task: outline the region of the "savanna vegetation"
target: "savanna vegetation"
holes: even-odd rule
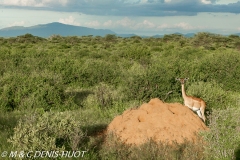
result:
[[[235,35],[224,36],[208,33],[199,33],[190,39],[179,35],[166,35],[162,38],[143,38],[136,36],[129,38],[116,37],[115,35],[107,35],[103,37],[86,36],[82,37],[63,37],[54,35],[46,39],[34,36],[30,34],[11,38],[0,38],[0,153],[15,151],[87,151],[81,159],[117,159],[121,160],[128,159],[169,159],[184,160],[191,159],[221,160],[240,159],[240,37]],[[136,147],[123,144],[114,137],[107,136],[103,133],[107,126],[115,116],[120,114],[126,109],[138,106],[144,102],[148,102],[152,98],[158,97],[166,102],[176,102],[183,103],[180,85],[175,79],[177,77],[189,77],[189,81],[185,84],[187,94],[203,98],[207,104],[207,125],[211,130],[202,134],[204,143],[192,144],[188,142],[174,147],[167,145],[150,141],[142,146]],[[106,139],[111,139],[106,143]]]

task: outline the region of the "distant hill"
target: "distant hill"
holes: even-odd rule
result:
[[[53,23],[45,24],[28,27],[17,26],[0,29],[0,37],[15,37],[21,35],[27,34],[27,33],[31,34],[35,36],[44,37],[48,37],[52,35],[71,36],[85,36],[89,35],[98,36],[104,36],[108,34],[116,34],[116,33],[110,30],[106,29],[96,29],[78,26],[74,26],[60,23],[56,22]]]
[[[69,25],[56,22],[53,23],[43,24],[42,24],[29,27],[17,26],[16,26],[0,29],[0,37],[15,37],[29,33],[35,36],[46,38],[52,36],[50,35],[70,36],[90,36],[88,35],[97,36],[104,36],[108,34],[112,34],[121,37],[128,37],[139,36],[143,38],[151,37],[156,38],[160,38],[164,37],[165,34],[159,35],[159,34],[151,36],[147,36],[134,34],[118,34],[108,29],[95,29],[86,27]],[[176,32],[172,34],[177,34],[181,35],[185,37],[192,37],[197,33],[188,33],[184,34]],[[240,36],[240,33],[235,33],[237,34],[233,34]]]
[[[139,36],[135,34],[117,34],[117,36],[125,38],[130,37]]]
[[[172,34],[181,35],[185,37],[194,37],[195,33],[190,33],[184,34],[176,32],[177,33],[174,33]],[[151,37],[155,38],[161,38],[165,36],[163,35],[155,35]],[[168,35],[170,35],[169,33]]]
[[[240,36],[240,33],[239,33],[234,34]]]

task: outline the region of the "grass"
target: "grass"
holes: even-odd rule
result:
[[[2,113],[4,112],[0,113],[0,143],[1,143],[0,147],[0,151],[9,151],[11,150],[11,146],[10,143],[7,142],[7,139],[14,134],[13,129],[17,124],[20,117],[22,117],[23,113],[16,112],[8,113]]]

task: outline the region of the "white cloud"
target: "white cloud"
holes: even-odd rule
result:
[[[236,3],[240,0],[217,0],[216,3],[217,4],[227,4],[232,3]]]
[[[145,20],[141,23],[136,24],[136,27],[139,28],[149,28],[147,29],[151,28],[155,28],[157,26],[155,24],[147,20]]]
[[[199,30],[206,29],[206,27],[202,26],[193,26],[188,23],[184,22],[179,22],[181,23],[174,24],[170,24],[164,23],[156,26],[156,29],[159,30],[165,30],[167,29],[174,30],[178,29],[176,30]]]
[[[172,1],[173,0],[164,0],[165,3],[168,3]]]
[[[147,19],[145,19],[141,22],[138,22],[134,20],[127,17],[117,21],[109,20],[103,23],[104,28],[105,27],[112,28],[119,28],[127,30],[152,30],[157,31],[169,30],[177,30],[175,29],[182,30],[200,30],[205,28],[206,27],[198,26],[193,26],[188,23],[184,22],[180,22],[175,24],[168,23],[164,23],[160,24],[156,22],[153,22]]]
[[[149,1],[147,0],[140,0],[140,3],[147,3]]]
[[[29,6],[38,7],[42,6],[42,4],[37,2],[34,0],[2,0],[1,2],[0,0],[0,4],[4,5],[17,6]]]
[[[24,26],[25,25],[25,21],[18,21],[14,22],[8,25],[8,27],[17,26]]]
[[[127,17],[126,17],[122,19],[117,21],[116,24],[119,25],[123,26],[124,27],[133,27],[135,23],[135,22]]]
[[[52,4],[54,5],[54,4],[65,6],[68,2],[68,0],[0,0],[0,5],[18,6],[37,7],[44,7],[48,6]]]
[[[140,22],[139,22],[136,20],[125,17],[125,18],[118,20],[108,20],[102,23],[102,24],[97,21],[96,21],[85,23],[86,26],[95,27],[101,27],[115,29],[117,28],[123,30],[140,30],[144,31],[149,30],[155,31],[174,30],[199,30],[207,28],[203,26],[194,26],[186,22],[180,22],[175,24],[171,23],[164,23],[160,24],[156,21],[157,22],[154,22],[148,19],[144,19]]]
[[[211,4],[211,1],[209,0],[201,0],[202,3],[207,4]]]
[[[72,16],[68,16],[70,17],[63,19],[65,18],[61,18],[57,21],[64,24],[66,24],[78,26],[82,25],[78,22],[76,22],[74,17]]]
[[[165,23],[163,24],[162,24],[158,26],[157,25],[157,29],[163,29],[170,28],[170,25]]]
[[[144,20],[142,24],[147,28],[155,28],[156,25],[154,23],[147,21],[149,20]]]
[[[237,30],[240,31],[240,27],[238,27]]]
[[[156,28],[156,24],[150,21],[145,19],[140,22],[138,22],[134,20],[127,17],[124,17],[124,18],[117,20],[108,20],[102,23],[102,24],[98,22],[94,21],[92,22],[88,22],[84,24],[88,26],[100,27],[102,26],[106,28],[112,28],[127,29],[131,29],[135,30],[140,29],[152,29]]]
[[[94,27],[99,27],[101,24],[96,20],[94,21],[84,23],[85,26],[91,27],[96,28]]]
[[[113,21],[111,20],[109,20],[105,22],[104,21],[103,26],[108,27],[114,26],[113,25]]]
[[[72,12],[80,12],[84,14],[90,15],[115,16],[144,16],[142,15],[151,16],[185,16],[194,16],[199,13],[214,12],[220,13],[218,12],[232,13],[236,14],[240,13],[239,6],[240,5],[239,0],[0,0],[0,6],[13,6],[16,8],[28,7],[28,9],[35,9],[35,7],[42,7],[46,10],[53,11]],[[232,5],[225,5],[230,3]]]
[[[127,17],[122,18],[124,19],[116,20],[108,20],[104,22],[103,22],[102,26],[103,26],[107,28],[116,28],[114,27],[119,28],[129,28],[133,29],[136,28],[136,24],[137,26],[136,22],[135,22],[131,19]],[[101,26],[100,22],[99,25],[100,26]]]
[[[175,27],[180,28],[186,30],[190,30],[195,28],[189,24],[184,22],[179,22],[181,23],[175,24]]]

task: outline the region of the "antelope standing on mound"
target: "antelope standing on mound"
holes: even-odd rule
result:
[[[176,78],[176,80],[180,81],[182,88],[182,96],[184,100],[184,105],[188,107],[192,110],[196,112],[197,112],[198,116],[205,122],[206,119],[204,113],[206,107],[206,103],[200,98],[198,98],[186,95],[185,88],[184,90],[184,85],[185,81],[186,81],[190,78]]]

